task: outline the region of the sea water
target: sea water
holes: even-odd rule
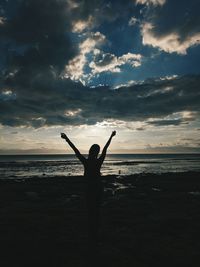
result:
[[[158,173],[156,174],[171,172],[200,171],[200,154],[108,154],[101,170],[102,175],[127,175],[143,173]],[[83,167],[76,157],[73,155],[54,155],[0,155],[0,179],[4,179],[40,177],[69,176],[83,175]]]

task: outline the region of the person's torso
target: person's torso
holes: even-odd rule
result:
[[[87,159],[84,165],[84,176],[89,177],[87,178],[92,177],[93,177],[93,180],[96,176],[97,177],[101,176],[100,170],[101,168],[101,164],[99,159]]]

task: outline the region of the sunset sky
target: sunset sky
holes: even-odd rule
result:
[[[118,131],[110,149],[110,153],[149,153],[200,152],[200,14],[200,0],[110,0],[0,0],[0,154],[27,153],[73,153],[60,137],[60,132],[65,132],[83,153],[87,152],[91,144],[96,143],[103,145],[113,130]]]

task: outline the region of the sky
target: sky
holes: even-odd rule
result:
[[[113,153],[200,153],[200,14],[200,0],[109,0],[0,0],[0,154],[65,153],[73,153],[60,137],[60,132],[65,132],[81,151],[85,154],[93,143],[98,143],[102,147],[114,129],[118,132],[108,152]]]

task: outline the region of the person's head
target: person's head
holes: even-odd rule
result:
[[[90,147],[89,152],[89,156],[87,157],[92,158],[97,158],[98,155],[100,150],[100,146],[98,144],[94,144]]]

